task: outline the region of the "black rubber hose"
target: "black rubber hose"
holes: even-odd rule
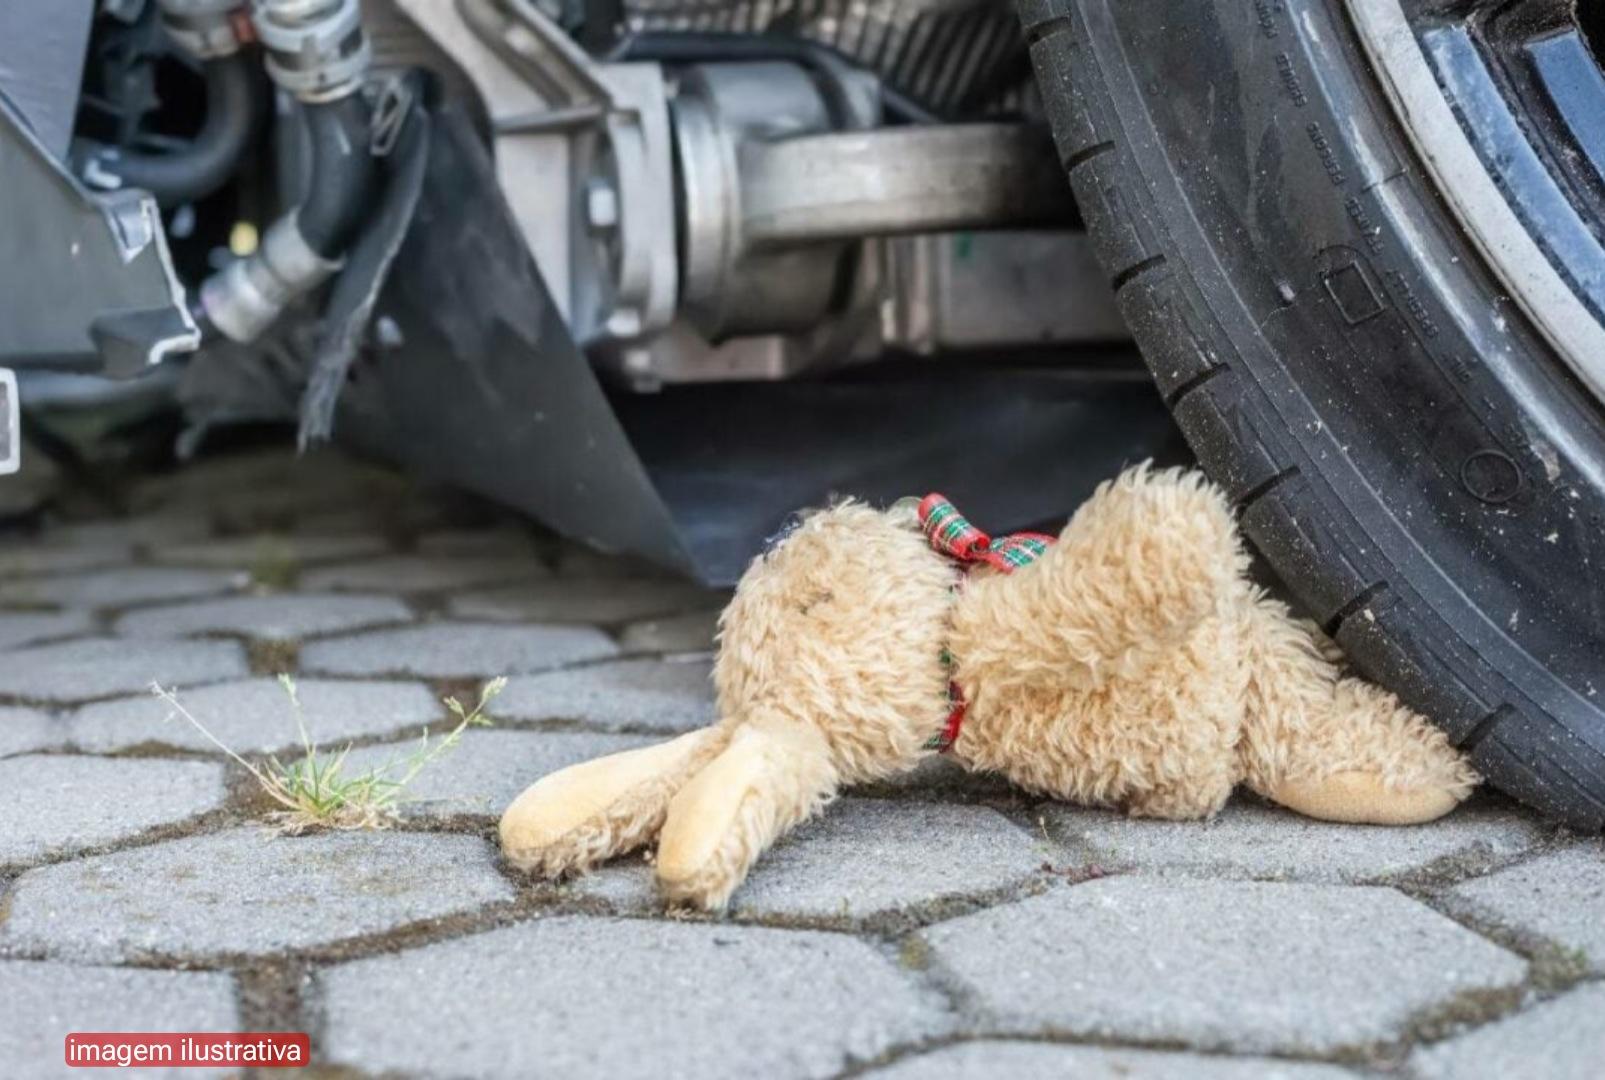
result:
[[[297,225],[308,246],[324,258],[337,259],[353,240],[365,214],[376,171],[370,147],[370,111],[361,93],[354,93],[336,101],[305,106],[305,116],[311,143],[311,166],[308,192],[297,210]]]
[[[169,206],[194,201],[214,192],[231,177],[255,130],[264,98],[264,86],[252,60],[240,53],[205,62],[206,114],[201,130],[184,150],[160,154],[125,151],[103,152],[97,162],[103,170],[120,178],[125,185],[150,190],[160,205]]]

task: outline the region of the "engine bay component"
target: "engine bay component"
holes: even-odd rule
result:
[[[361,91],[370,56],[355,0],[261,0],[253,13],[258,34],[268,48],[267,70],[279,87],[301,100],[311,147],[311,166],[304,200],[270,226],[257,250],[208,277],[200,288],[200,306],[208,329],[239,343],[255,342],[293,301],[313,291],[340,269],[340,258],[361,223],[374,174],[371,146],[370,111]]]
[[[0,232],[0,265],[10,268],[5,287],[5,317],[0,318],[0,363],[28,363],[124,376],[138,374],[173,353],[193,350],[201,337],[183,301],[184,293],[169,255],[155,200],[141,191],[123,191],[100,194],[87,191],[44,146],[4,95],[0,97],[0,216],[7,224]]]
[[[828,315],[837,287],[838,265],[847,252],[842,242],[814,243],[805,250],[756,250],[747,235],[744,218],[744,166],[752,153],[776,140],[835,131],[830,110],[816,82],[798,65],[779,62],[701,64],[683,75],[672,109],[681,194],[679,228],[683,267],[681,307],[692,324],[708,339],[758,331],[806,331]]]
[[[263,107],[260,77],[254,59],[241,55],[242,35],[249,33],[244,0],[159,0],[157,7],[161,30],[171,44],[199,62],[205,82],[205,118],[199,132],[183,146],[163,152],[150,152],[122,145],[88,146],[81,150],[79,172],[89,185],[107,190],[133,186],[150,192],[164,208],[193,202],[214,193],[229,180],[256,131]]]
[[[899,238],[886,245],[884,297],[880,307],[879,345],[925,356],[988,349],[1026,349],[1043,342],[1106,343],[1124,341],[1129,333],[1085,232],[1060,229],[952,233]]]
[[[0,4],[0,95],[8,98],[15,112],[27,122],[42,146],[58,158],[65,159],[75,121],[75,113],[93,20],[94,0],[57,0],[50,4]]]
[[[140,188],[150,192],[165,207],[196,201],[216,191],[231,177],[253,135],[261,109],[260,76],[250,59],[237,53],[226,53],[204,60],[206,115],[201,131],[184,148],[165,153],[146,153],[108,146],[96,149],[87,155],[80,171],[87,183],[103,189]]]
[[[753,146],[741,156],[741,232],[746,245],[765,248],[868,237],[981,229],[1052,227],[1074,220],[1052,140],[1045,129],[1019,124],[975,123],[905,127],[873,132],[794,137]]]
[[[295,298],[319,286],[339,269],[340,263],[323,257],[313,248],[302,231],[296,214],[282,217],[269,228],[255,254],[234,261],[202,283],[200,303],[212,325],[227,338],[242,343],[256,340]]]
[[[663,32],[718,32],[748,36],[792,37],[832,48],[930,112],[944,118],[976,118],[1008,109],[1032,86],[1026,45],[1013,5],[992,0],[622,0],[623,23],[628,32],[636,34]]]
[[[266,51],[266,67],[274,82],[304,102],[313,104],[336,100],[359,90],[371,64],[371,49],[362,26],[359,0],[257,0],[252,22]]]
[[[1171,422],[1150,383],[1140,373],[975,365],[892,365],[853,377],[664,388],[661,394],[608,393],[556,309],[504,197],[505,176],[459,108],[448,104],[430,116],[434,138],[419,212],[377,307],[384,336],[383,356],[350,382],[341,398],[340,430],[344,440],[524,510],[562,531],[605,549],[630,551],[713,584],[729,584],[798,506],[844,491],[885,503],[940,476],[961,498],[1006,527],[1024,527],[1078,500],[1124,461],[1164,455]],[[1119,347],[1100,351],[1106,362],[1130,355]]]
[[[940,351],[940,333],[921,331],[917,342],[894,342],[883,333],[905,328],[891,313],[922,309],[931,299],[888,294],[888,286],[922,279],[892,266],[917,251],[892,238],[968,230],[1066,228],[1075,219],[1047,132],[1021,123],[887,125],[886,87],[874,72],[855,67],[830,49],[798,39],[652,31],[625,40],[608,61],[591,58],[531,0],[464,0],[453,6],[398,0],[407,14],[471,79],[488,116],[504,193],[572,331],[598,361],[641,389],[680,379],[775,377],[807,367],[869,358],[891,345]],[[1042,329],[1063,327],[1047,310],[1063,306],[1038,289],[1046,308],[1023,319],[1037,334],[1023,340],[1001,337],[989,344],[1042,344]],[[953,339],[986,347],[981,327],[971,325]],[[1106,283],[1093,273],[1090,291],[1112,312]],[[1120,337],[1107,318],[1099,322],[1099,336]],[[950,329],[952,323],[935,318],[922,325]]]
[[[661,67],[651,64],[598,65],[529,0],[464,0],[459,9],[483,42],[535,90],[538,101],[530,111],[500,120],[497,128],[531,133],[563,133],[569,181],[548,194],[559,216],[546,227],[573,230],[567,313],[581,341],[601,336],[628,340],[660,329],[672,319],[678,285],[673,218],[674,182],[668,119],[668,85]]]
[[[660,329],[672,321],[678,288],[674,227],[675,190],[668,113],[669,85],[658,64],[597,64],[536,6],[526,0],[463,0],[453,7],[424,0],[398,0],[398,5],[471,79],[490,122],[500,184],[562,315],[580,340],[633,339]]]
[[[712,342],[743,333],[804,332],[830,316],[839,298],[842,263],[865,238],[994,228],[1060,226],[1073,219],[1056,155],[1046,130],[1019,124],[924,125],[846,131],[818,81],[795,63],[763,62],[698,64],[683,73],[672,109],[681,194],[679,227],[683,266],[682,313]],[[874,78],[860,73],[849,88],[874,111],[877,88]]]
[[[235,54],[242,44],[240,29],[245,16],[246,0],[159,0],[161,23],[169,38],[182,49],[191,55],[203,60],[215,59]]]

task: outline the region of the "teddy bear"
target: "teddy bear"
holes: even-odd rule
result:
[[[714,675],[719,714],[715,724],[664,743],[575,765],[539,779],[508,807],[498,827],[504,856],[515,868],[556,880],[657,841],[656,878],[668,903],[705,910],[722,909],[760,855],[784,833],[821,810],[841,788],[900,775],[941,752],[971,770],[995,772],[1034,794],[1154,819],[1209,819],[1238,786],[1309,817],[1338,822],[1405,825],[1439,818],[1467,796],[1480,779],[1442,732],[1387,691],[1346,673],[1333,643],[1249,579],[1250,558],[1223,493],[1199,472],[1142,465],[1102,484],[1056,537],[1024,534],[992,540],[939,495],[881,510],[849,500],[806,515],[749,566],[721,618]]]

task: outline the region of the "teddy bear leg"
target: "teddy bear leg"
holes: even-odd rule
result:
[[[668,901],[705,910],[721,910],[761,853],[783,833],[808,818],[832,798],[840,780],[823,733],[811,725],[776,723],[742,726],[726,749],[700,772],[673,798],[661,835],[656,869],[660,888]]]
[[[1380,772],[1346,771],[1319,778],[1286,782],[1266,796],[1279,804],[1311,818],[1328,821],[1355,824],[1396,825],[1421,824],[1435,820],[1454,808],[1463,798],[1449,787],[1396,789],[1389,786]]]
[[[1262,792],[1272,800],[1311,817],[1340,822],[1398,825],[1431,821],[1446,814],[1467,797],[1480,778],[1442,732],[1387,691],[1358,679],[1342,678],[1335,686],[1325,735],[1288,749],[1288,772]]]
[[[499,829],[502,850],[510,863],[521,870],[551,878],[584,871],[612,857],[650,842],[662,825],[671,799],[702,765],[716,756],[728,737],[724,727],[710,727],[661,744],[599,758],[551,773],[524,791],[503,814]]]
[[[1245,778],[1252,791],[1310,817],[1341,822],[1397,825],[1430,821],[1450,811],[1468,795],[1480,778],[1442,732],[1381,687],[1339,674],[1308,627],[1291,619],[1284,605],[1262,598],[1247,606],[1243,628],[1249,667],[1243,735],[1239,748]]]

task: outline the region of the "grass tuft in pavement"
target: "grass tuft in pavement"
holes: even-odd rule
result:
[[[268,817],[281,834],[296,835],[325,830],[376,830],[395,825],[407,788],[423,769],[456,747],[465,729],[492,724],[483,711],[508,682],[503,676],[484,684],[477,703],[469,710],[455,696],[443,699],[457,721],[448,733],[432,741],[427,727],[411,753],[394,756],[383,765],[348,775],[344,769],[350,745],[333,754],[324,754],[312,740],[295,684],[289,675],[280,675],[297,727],[303,753],[286,763],[271,755],[264,764],[250,761],[222,742],[179,701],[175,691],[153,683],[150,690],[171,708],[169,719],[183,719],[246,770],[265,793],[281,808]]]

